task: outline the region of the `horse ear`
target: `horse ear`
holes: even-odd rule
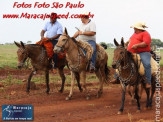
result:
[[[15,45],[20,48],[21,45],[17,42],[14,41]]]
[[[25,49],[24,43],[21,41],[20,42],[21,46]]]
[[[121,40],[121,44],[124,48],[124,40],[122,36]]]
[[[67,35],[68,35],[67,28],[65,27],[64,33]]]
[[[119,46],[119,43],[117,42],[115,38],[114,39],[114,44],[117,46]]]

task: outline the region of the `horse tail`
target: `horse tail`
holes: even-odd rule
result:
[[[109,76],[110,70],[107,65],[107,62],[105,65],[105,83],[108,83],[109,81]]]

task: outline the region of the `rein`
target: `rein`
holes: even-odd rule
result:
[[[77,60],[78,63],[75,67],[74,64],[70,64],[68,61],[68,65],[70,69],[70,70],[74,71],[78,71],[79,70],[80,62],[81,64],[80,60],[81,60],[80,56],[82,56],[81,52],[80,51],[79,45],[77,44],[75,40],[72,39],[73,42],[77,45],[78,53],[78,62]],[[63,35],[61,36],[66,36],[68,38],[65,43],[61,46],[56,45],[56,46],[61,48],[63,51],[64,46],[68,43],[70,42],[68,40],[71,38],[67,35]]]
[[[123,60],[124,56],[123,54],[122,57],[118,60],[117,61],[114,61],[115,63],[118,63],[117,67],[119,67],[118,70],[119,71],[119,79],[120,79],[120,81],[122,81],[123,84],[128,84],[131,83],[132,84],[132,83],[135,83],[135,81],[133,82],[132,83],[130,82],[134,75],[134,73],[137,72],[134,70],[134,63],[132,62],[132,63],[131,62],[127,62],[127,64],[125,65],[123,67],[120,65],[120,62]],[[127,78],[124,78],[120,76],[122,75],[122,68],[124,70],[128,68],[131,68],[131,70],[130,70],[130,75]],[[120,47],[121,49],[122,47]],[[130,65],[130,63],[132,64]],[[136,79],[136,80],[138,80]],[[131,67],[130,66],[131,66]]]
[[[62,49],[63,51],[64,46],[67,44],[68,40],[70,37],[67,35],[63,34],[62,36],[66,36],[68,38],[65,43],[61,46],[60,46],[56,44],[56,46]]]

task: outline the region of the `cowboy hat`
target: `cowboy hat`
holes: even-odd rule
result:
[[[83,15],[81,16],[88,18],[89,18],[90,14],[90,12],[84,12],[80,14]]]
[[[133,25],[129,27],[132,28],[136,28],[141,30],[145,30],[145,28],[148,28],[144,22],[138,22]]]
[[[53,18],[53,19],[56,18],[60,19],[57,14],[57,13],[52,12],[50,16],[49,14],[48,17]]]

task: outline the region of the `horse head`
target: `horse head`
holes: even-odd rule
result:
[[[21,66],[23,66],[25,62],[28,57],[28,53],[25,47],[23,42],[21,40],[20,43],[18,43],[14,41],[14,43],[15,43],[17,47],[19,47],[17,51],[18,61],[18,67],[19,69],[23,67]]]
[[[115,46],[116,44],[116,49],[114,51],[114,55],[113,59],[112,66],[114,69],[117,69],[121,64],[124,65],[124,63],[129,52],[125,49],[125,44],[122,36],[121,43],[120,45],[116,40],[115,38],[114,41]]]
[[[69,47],[68,43],[66,42],[68,42],[70,38],[67,32],[67,31],[66,27],[62,35],[59,37],[58,42],[54,48],[53,52],[54,50],[54,53],[58,53],[62,51],[63,51]]]

